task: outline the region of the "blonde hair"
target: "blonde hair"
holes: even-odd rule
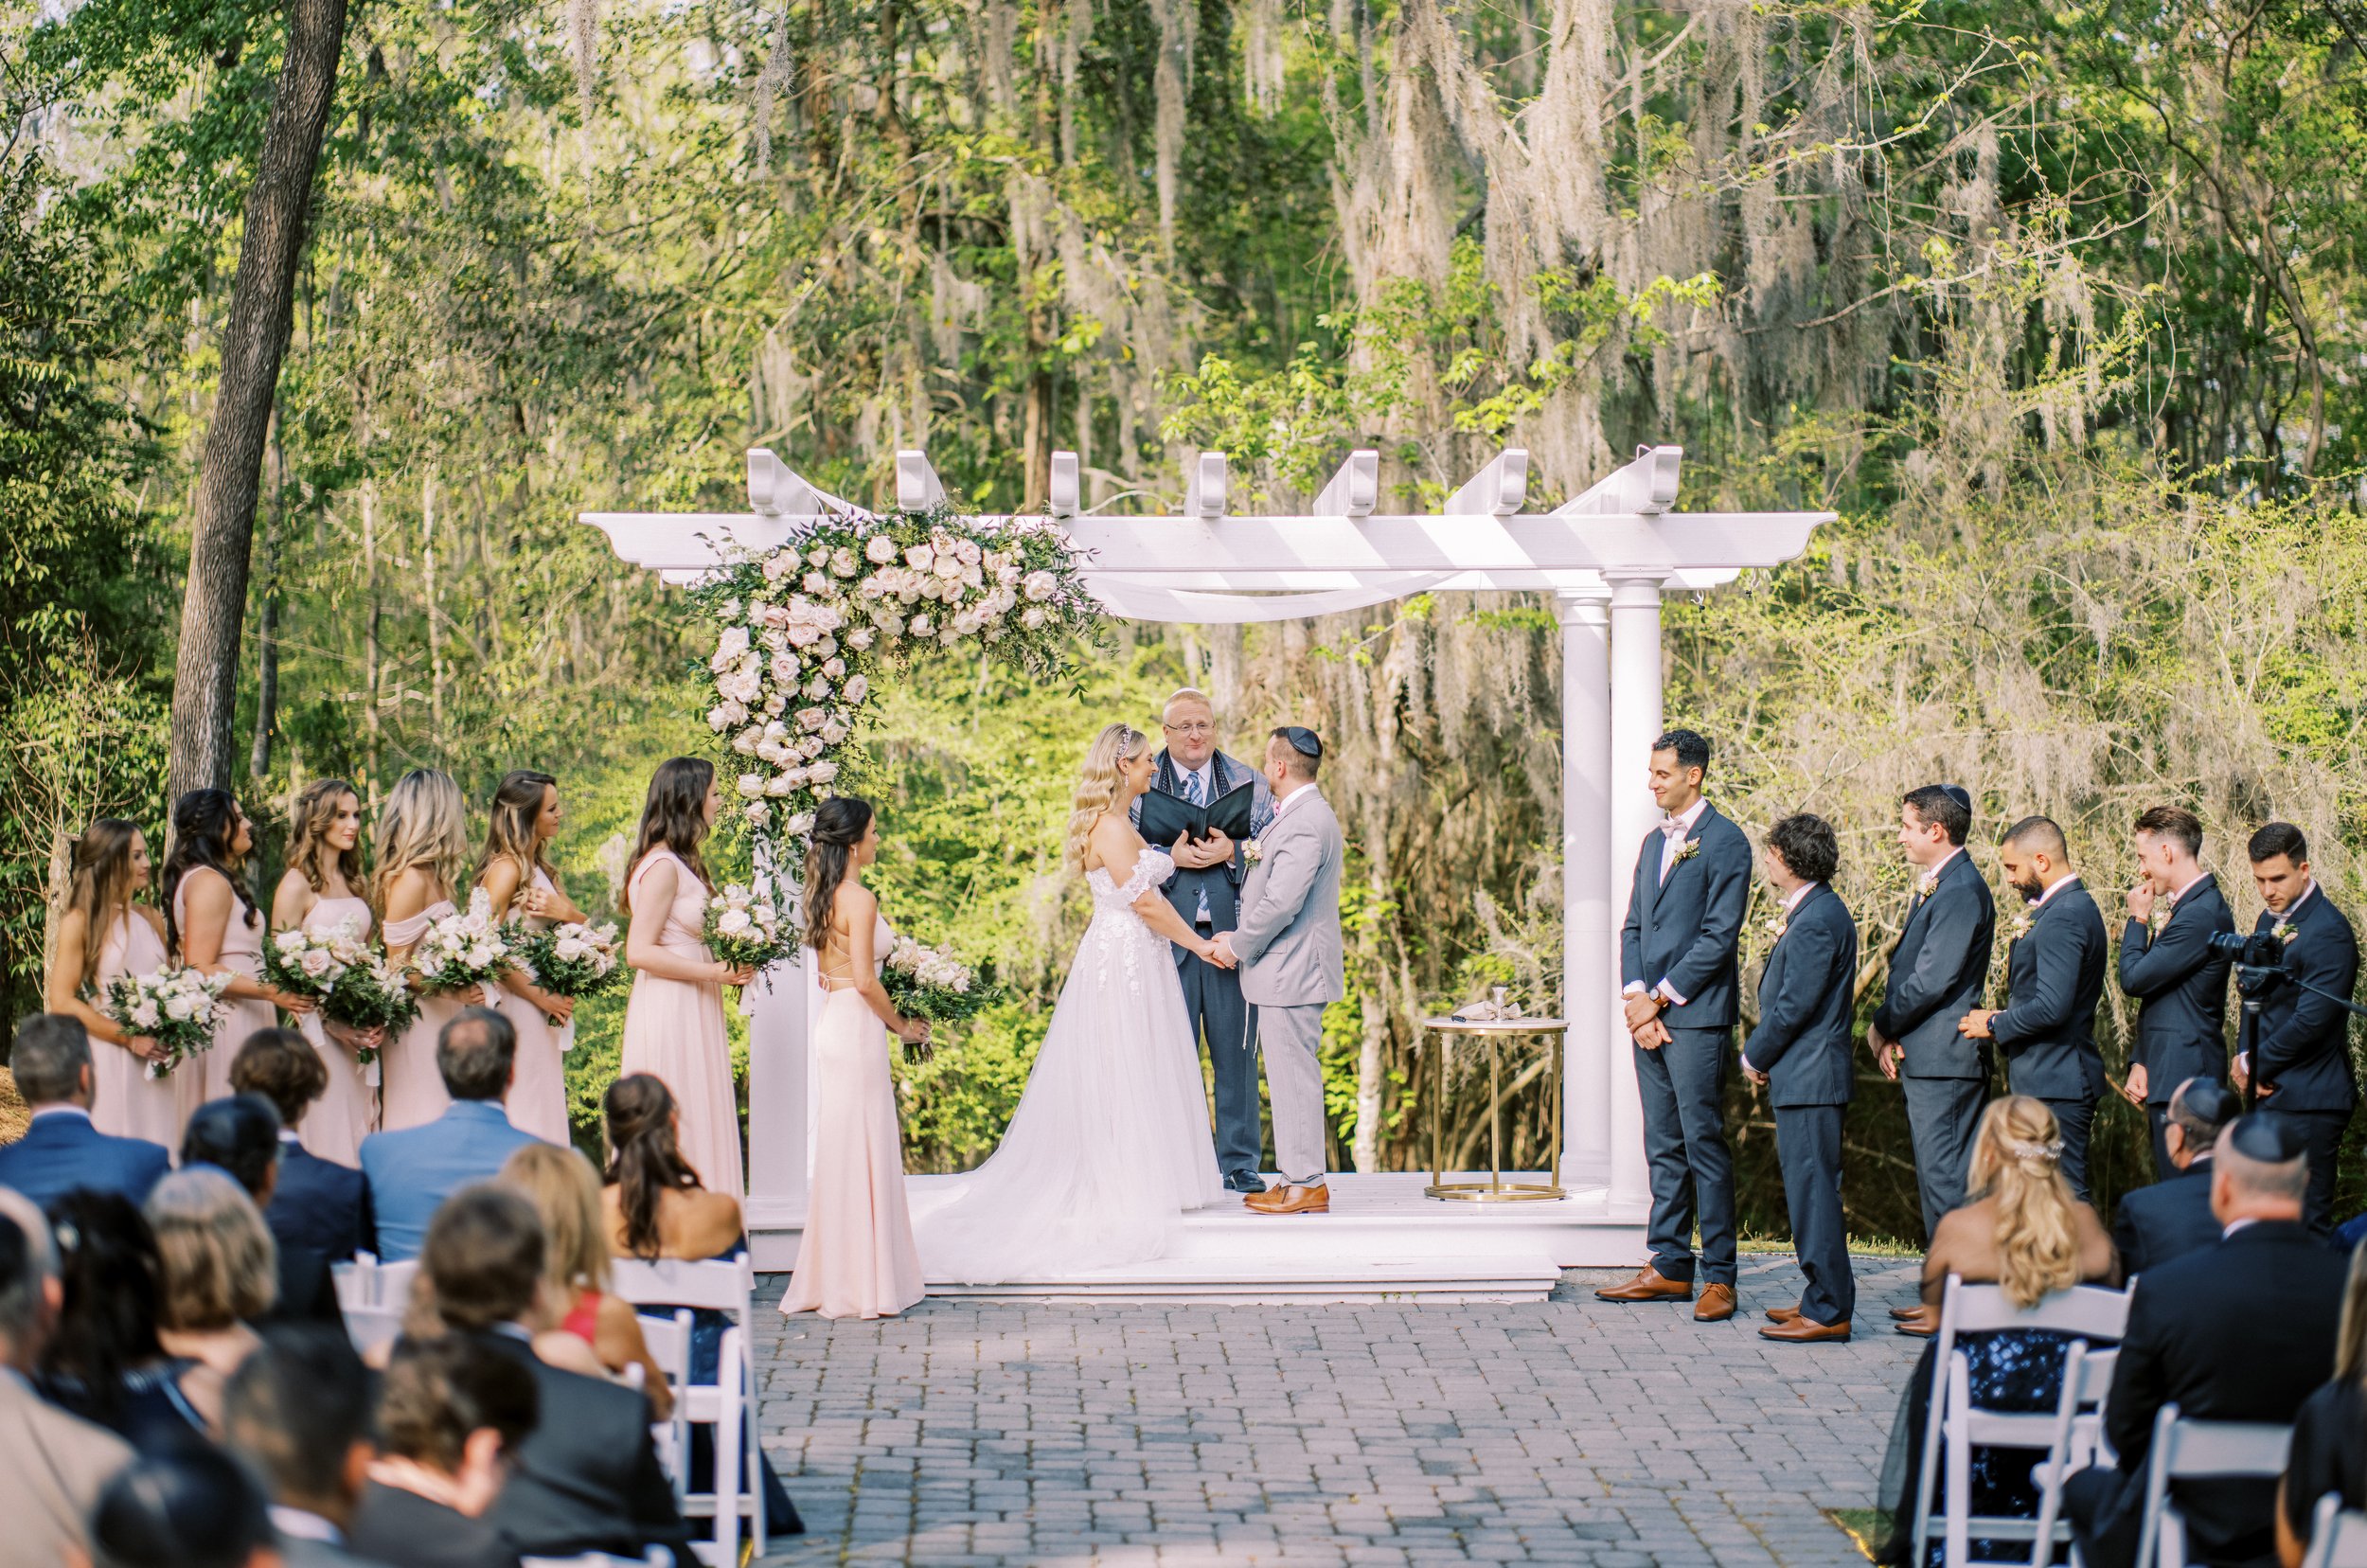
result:
[[[545,1236],[543,1276],[550,1288],[554,1310],[572,1301],[578,1289],[605,1290],[609,1279],[611,1256],[601,1219],[601,1182],[589,1161],[577,1150],[539,1141],[520,1146],[503,1165],[497,1180],[530,1202],[540,1218]]]
[[[427,867],[444,893],[455,896],[470,857],[464,799],[454,780],[440,770],[412,770],[401,776],[389,793],[378,817],[374,838],[376,868],[372,900],[383,914],[386,893],[398,874],[416,866]]]
[[[171,1173],[159,1182],[145,1205],[144,1214],[153,1231],[161,1263],[157,1327],[179,1331],[213,1331],[261,1316],[276,1303],[277,1290],[276,1243],[253,1200],[231,1176],[213,1167],[195,1166]]]
[[[1997,1200],[1996,1242],[1999,1258],[1999,1284],[2016,1308],[2028,1308],[2046,1296],[2077,1284],[2080,1278],[2074,1196],[2059,1167],[2062,1147],[2055,1116],[2040,1100],[2018,1094],[1992,1102],[1983,1114],[1970,1161],[1968,1184],[1977,1194]]]
[[[1123,787],[1122,765],[1140,755],[1148,738],[1130,724],[1118,721],[1104,726],[1092,742],[1082,762],[1073,798],[1073,810],[1065,836],[1062,859],[1065,868],[1082,874],[1091,834],[1101,818],[1119,804]]]

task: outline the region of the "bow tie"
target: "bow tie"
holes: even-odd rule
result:
[[[1670,816],[1664,818],[1659,825],[1659,829],[1666,839],[1675,839],[1683,835],[1687,829],[1687,826],[1681,818]]]

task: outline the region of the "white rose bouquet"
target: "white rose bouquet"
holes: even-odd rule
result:
[[[510,965],[513,956],[501,926],[492,917],[489,894],[482,887],[472,890],[467,910],[434,922],[410,955],[410,967],[419,977],[422,989],[431,993],[453,993],[477,986],[490,995],[490,988]]]
[[[975,1016],[998,998],[999,989],[982,982],[975,971],[941,948],[931,947],[906,935],[897,935],[885,955],[881,979],[883,988],[900,1013],[935,1024],[960,1023]]]
[[[227,1016],[228,1008],[222,999],[232,978],[229,972],[209,976],[190,967],[178,967],[136,976],[122,976],[109,982],[98,1006],[105,1016],[133,1035],[155,1040],[160,1053],[147,1062],[146,1077],[151,1080],[165,1078],[176,1066],[212,1047],[216,1025]]]
[[[348,970],[367,960],[370,954],[364,920],[355,916],[329,934],[316,934],[299,927],[276,934],[263,947],[259,961],[263,978],[278,989],[323,1004]]]
[[[382,952],[372,951],[346,969],[331,990],[321,1000],[321,1017],[347,1027],[365,1031],[378,1029],[390,1036],[405,1030],[418,1016],[418,1002],[400,971],[389,963]],[[357,1048],[356,1061],[366,1068],[377,1061],[380,1054],[377,1048]]]
[[[516,961],[534,984],[550,994],[578,1000],[614,990],[630,981],[631,972],[623,964],[617,928],[613,922],[596,925],[570,922],[537,931],[521,923],[507,928],[505,934]]]
[[[703,924],[704,941],[714,956],[731,969],[761,969],[791,953],[795,938],[784,928],[777,906],[765,895],[740,884],[728,884],[707,901]]]

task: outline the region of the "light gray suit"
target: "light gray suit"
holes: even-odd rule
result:
[[[1324,1099],[1319,1050],[1324,1008],[1345,994],[1339,910],[1344,846],[1341,827],[1328,805],[1311,785],[1302,785],[1282,803],[1259,838],[1260,856],[1242,884],[1239,918],[1230,941],[1241,967],[1241,993],[1255,1007],[1271,1103],[1278,1175],[1287,1185],[1307,1185],[1321,1182],[1326,1170]]]
[[[133,1450],[114,1434],[43,1402],[16,1371],[0,1365],[0,1453],[9,1454],[9,1462],[0,1466],[0,1515],[16,1545],[4,1554],[12,1562],[59,1563],[67,1548],[87,1548],[87,1516],[106,1484],[133,1458]]]

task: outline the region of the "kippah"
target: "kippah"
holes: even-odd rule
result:
[[[2267,1164],[2285,1164],[2306,1155],[2307,1142],[2303,1128],[2289,1118],[2273,1112],[2257,1112],[2233,1122],[2225,1134],[2237,1151],[2247,1157]]]
[[[2205,1078],[2190,1082],[2180,1097],[2188,1114],[2198,1120],[2215,1125],[2224,1125],[2238,1108],[2232,1090],[2217,1081]]]
[[[1303,726],[1291,725],[1283,727],[1284,738],[1293,749],[1309,757],[1320,759],[1323,754],[1322,743],[1313,731]]]
[[[1949,798],[1968,812],[1973,809],[1972,798],[1968,791],[1959,785],[1949,784],[1942,784],[1937,787]]]

